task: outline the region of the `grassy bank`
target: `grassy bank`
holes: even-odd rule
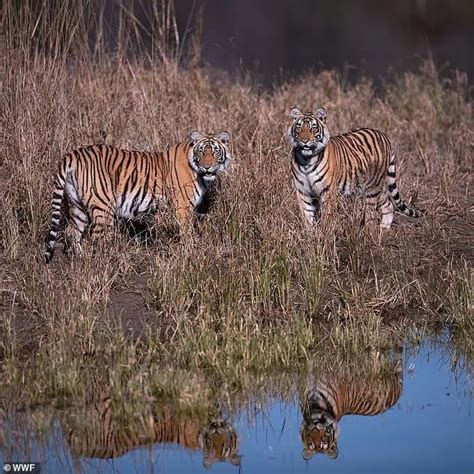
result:
[[[369,78],[349,85],[335,72],[308,74],[265,91],[247,78],[232,78],[189,62],[177,62],[175,52],[131,56],[119,48],[117,54],[92,54],[83,40],[80,14],[63,17],[71,26],[68,48],[60,34],[47,45],[34,27],[35,15],[13,22],[18,13],[8,1],[2,81],[0,198],[1,276],[0,366],[4,397],[13,396],[21,385],[20,404],[86,395],[92,385],[106,382],[114,387],[145,387],[167,367],[177,370],[206,370],[237,385],[245,373],[261,374],[270,370],[301,370],[329,346],[348,354],[383,348],[445,328],[461,353],[473,359],[472,278],[472,196],[469,187],[474,139],[470,87],[463,73],[453,72],[443,79],[431,62],[421,65],[419,73],[394,76],[377,92]],[[130,149],[159,150],[186,138],[191,130],[212,131],[227,129],[232,133],[233,164],[223,179],[215,205],[195,235],[175,240],[166,225],[157,229],[159,240],[150,246],[138,245],[119,232],[94,248],[86,247],[85,257],[69,260],[58,253],[50,267],[43,265],[40,258],[49,215],[52,185],[58,161],[66,151],[81,145],[102,142]],[[390,136],[397,152],[400,189],[406,200],[414,196],[428,215],[417,222],[398,217],[392,230],[379,239],[377,226],[370,222],[361,227],[361,202],[341,202],[339,215],[310,232],[303,225],[292,186],[286,130],[290,122],[287,113],[294,104],[308,110],[318,104],[328,108],[328,126],[333,135],[361,126],[380,128]]]

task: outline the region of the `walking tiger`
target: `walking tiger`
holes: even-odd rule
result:
[[[289,137],[293,152],[292,171],[299,201],[307,221],[312,224],[318,220],[323,207],[333,204],[337,193],[348,196],[357,192],[364,196],[367,203],[375,205],[381,214],[381,227],[389,229],[392,223],[395,209],[409,217],[419,217],[424,212],[408,205],[401,199],[396,182],[396,170],[395,157],[388,137],[382,132],[374,129],[364,128],[336,136],[331,137],[326,125],[327,113],[324,108],[319,108],[313,113],[303,113],[297,108],[293,108],[290,114],[293,122],[289,129]]]
[[[145,214],[156,212],[158,204],[162,201],[174,205],[178,221],[183,225],[189,223],[193,212],[201,203],[213,186],[216,176],[228,167],[231,157],[227,144],[231,140],[228,131],[213,135],[204,135],[195,131],[190,134],[190,139],[171,147],[163,153],[154,153],[122,150],[108,145],[96,145],[77,149],[64,156],[56,179],[52,202],[51,223],[46,239],[45,262],[49,263],[53,257],[54,249],[60,230],[61,207],[64,203],[72,230],[73,249],[80,250],[80,244],[85,231],[91,229],[92,237],[97,237],[114,224],[115,219],[133,220]]]

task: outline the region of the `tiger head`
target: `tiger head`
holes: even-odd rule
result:
[[[330,137],[326,124],[327,112],[323,107],[319,108],[313,113],[304,114],[296,107],[291,109],[290,116],[294,120],[289,129],[289,137],[291,145],[301,153],[304,157],[310,157],[318,154],[328,145]]]
[[[310,420],[304,420],[301,430],[301,436],[304,448],[302,453],[304,460],[309,460],[317,453],[324,453],[333,460],[338,457],[337,439],[339,432],[338,422],[326,410],[314,410],[311,414]]]
[[[197,131],[193,131],[190,136],[191,144],[188,156],[189,163],[192,169],[206,180],[210,181],[214,180],[218,173],[224,170],[228,165],[231,158],[230,152],[227,145],[230,140],[230,134],[226,130],[215,135],[204,135]]]
[[[199,445],[203,452],[203,465],[207,470],[217,461],[222,462],[227,461],[236,466],[240,466],[240,456],[238,452],[238,437],[234,428],[225,421],[221,420],[214,420],[199,433]]]

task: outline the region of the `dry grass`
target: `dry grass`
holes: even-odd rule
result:
[[[26,384],[21,403],[82,395],[97,383],[106,382],[114,387],[142,387],[152,382],[156,367],[172,366],[181,370],[200,369],[237,384],[245,372],[260,374],[272,369],[297,370],[330,345],[348,354],[388,346],[441,327],[446,327],[463,354],[473,358],[471,215],[470,174],[472,170],[473,126],[470,90],[466,76],[456,71],[443,80],[430,62],[422,65],[419,73],[396,76],[377,92],[368,78],[348,85],[335,73],[309,74],[266,91],[247,79],[231,79],[200,67],[177,62],[179,46],[164,36],[162,51],[148,57],[128,54],[126,33],[116,56],[89,50],[85,45],[81,10],[63,8],[54,21],[71,25],[67,44],[60,27],[57,37],[45,36],[41,21],[34,31],[34,12],[21,17],[11,1],[4,3],[5,62],[2,76],[0,161],[2,318],[0,322],[0,367],[5,394],[17,394],[16,387]],[[178,241],[164,237],[150,247],[136,245],[119,232],[72,262],[57,253],[52,266],[43,265],[40,258],[50,210],[53,176],[62,153],[75,147],[101,141],[121,147],[142,150],[161,150],[185,138],[191,130],[231,130],[234,162],[222,181],[215,205],[195,235]],[[397,217],[393,230],[380,241],[374,225],[361,226],[361,206],[359,202],[341,203],[341,213],[312,232],[304,229],[289,173],[288,110],[296,104],[307,110],[317,104],[327,106],[330,131],[335,134],[360,126],[378,127],[391,137],[399,158],[399,184],[405,199],[414,194],[428,215],[420,222]],[[163,29],[171,24],[168,17],[160,19]]]

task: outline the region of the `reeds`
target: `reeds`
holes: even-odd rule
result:
[[[443,79],[430,62],[422,65],[420,72],[396,76],[377,93],[368,78],[349,85],[336,73],[307,74],[266,91],[246,78],[231,79],[191,62],[176,31],[171,4],[154,2],[153,49],[139,42],[140,21],[122,3],[120,28],[113,49],[105,39],[104,12],[95,12],[89,2],[61,2],[58,9],[7,0],[3,3],[2,30],[4,38],[1,109],[0,171],[1,307],[0,368],[4,394],[14,395],[22,385],[22,402],[79,396],[101,381],[119,387],[151,384],[157,367],[209,371],[237,385],[243,373],[261,374],[269,370],[301,370],[328,345],[349,354],[398,343],[426,328],[446,327],[471,359],[473,355],[471,240],[469,176],[472,170],[473,127],[470,88],[466,76],[458,71]],[[127,149],[159,150],[186,138],[191,130],[231,130],[234,162],[223,178],[215,204],[194,235],[175,240],[158,231],[159,241],[151,246],[135,245],[120,231],[72,262],[58,254],[52,266],[43,266],[40,258],[49,215],[52,184],[60,157],[73,147],[103,141]],[[391,137],[399,158],[398,179],[404,198],[416,196],[428,215],[418,222],[397,217],[395,227],[379,241],[377,225],[361,223],[363,211],[361,202],[341,202],[339,214],[310,232],[304,226],[292,187],[286,129],[289,125],[288,110],[296,104],[305,109],[324,104],[329,110],[328,122],[332,135],[360,126],[380,128]],[[126,290],[135,304],[128,306],[120,296]]]

